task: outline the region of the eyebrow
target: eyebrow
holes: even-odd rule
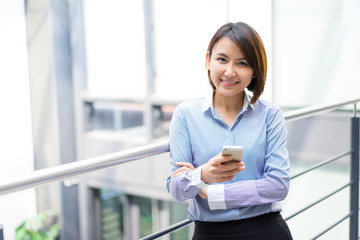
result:
[[[225,57],[229,57],[225,54],[223,53],[218,53],[216,55]],[[239,58],[236,60],[246,60],[247,62],[247,58],[243,57],[244,58]]]

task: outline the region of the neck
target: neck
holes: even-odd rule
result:
[[[243,106],[244,102],[244,96],[245,92],[243,90],[240,94],[233,96],[224,96],[220,94],[219,94],[215,91],[213,100],[213,104],[216,109],[218,109],[220,108],[226,111],[230,112],[234,112],[238,113]]]

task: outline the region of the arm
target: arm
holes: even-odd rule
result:
[[[180,201],[188,199],[195,197],[198,193],[206,184],[203,183],[198,176],[201,171],[201,168],[194,169],[199,166],[194,165],[191,149],[190,136],[188,130],[185,114],[181,108],[177,108],[173,115],[171,122],[169,133],[170,149],[170,175],[167,180],[167,190],[176,200]],[[185,164],[180,167],[176,164],[179,162],[183,162],[189,167],[190,165],[193,166],[194,170],[188,171],[177,170],[179,169],[184,169]]]
[[[176,170],[176,171],[172,173],[171,178],[173,178],[181,175],[181,174],[195,170],[195,169],[191,163],[182,162],[178,162],[177,165],[182,167]],[[207,188],[206,186],[202,188],[198,194],[199,194],[202,198],[207,199]]]
[[[170,171],[171,177],[168,177],[167,184],[167,189],[174,198],[181,201],[195,197],[206,185],[204,181],[208,183],[218,182],[225,182],[231,180],[235,175],[237,173],[241,171],[245,168],[243,163],[236,163],[225,165],[221,165],[222,162],[229,161],[231,160],[231,156],[222,156],[220,153],[211,159],[205,164],[201,166],[196,166],[196,164],[193,160],[191,149],[190,137],[185,116],[181,109],[177,109],[174,114],[171,122],[169,135],[170,137]],[[179,168],[179,162],[184,162],[180,164],[181,168]],[[195,169],[188,166],[192,165]]]
[[[289,184],[289,164],[288,155],[286,147],[286,132],[284,120],[281,112],[278,110],[268,116],[266,128],[266,143],[264,165],[260,178],[256,180],[252,180],[240,181],[228,184],[213,185],[208,187],[208,198],[210,209],[226,209],[243,207],[262,204],[270,203],[282,200],[285,198],[288,192]]]
[[[172,172],[171,179],[170,179],[172,183],[177,183],[177,185],[174,185],[181,189],[174,189],[177,193],[183,195],[173,195],[175,199],[180,200],[186,200],[181,197],[187,196],[185,195],[195,194],[193,197],[199,194],[202,198],[207,199],[207,193],[205,181],[210,184],[213,183],[219,183],[226,182],[232,180],[235,176],[235,174],[245,169],[245,166],[243,162],[232,162],[223,166],[222,163],[227,162],[231,160],[231,156],[222,156],[220,152],[219,154],[212,158],[205,164],[195,169],[191,163],[183,162],[178,162],[175,164],[182,167]],[[195,186],[196,188],[193,192],[188,190]],[[171,188],[170,189],[170,193],[172,193]]]

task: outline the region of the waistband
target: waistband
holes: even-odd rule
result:
[[[215,234],[220,234],[229,233],[227,234],[249,231],[253,231],[259,229],[264,228],[280,221],[284,221],[280,213],[278,212],[272,212],[250,218],[246,219],[236,220],[221,222],[211,222],[195,221],[195,225],[196,231],[200,233]]]

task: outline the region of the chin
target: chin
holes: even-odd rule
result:
[[[229,91],[227,90],[223,91],[225,90],[222,90],[218,91],[219,94],[226,97],[231,97],[235,96],[242,95],[243,91]]]

